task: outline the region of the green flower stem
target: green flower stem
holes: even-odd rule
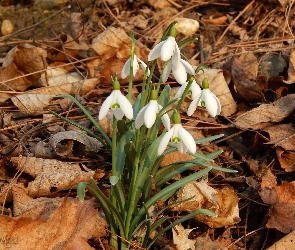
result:
[[[152,77],[156,66],[157,60],[154,60],[152,63],[152,68],[151,68],[149,77],[144,81],[143,81],[141,97],[140,109],[144,106],[145,106],[149,99],[149,97],[150,93],[153,88],[151,82]]]
[[[117,148],[117,120],[115,116],[113,116],[113,123],[112,140],[112,174],[113,176],[117,176],[116,162],[117,160],[116,156]]]
[[[130,66],[129,82],[128,85],[128,93],[127,97],[129,101],[131,101],[132,95],[133,78],[133,65],[135,50],[135,44],[134,33],[135,32],[131,31],[131,36],[132,42],[131,49]]]

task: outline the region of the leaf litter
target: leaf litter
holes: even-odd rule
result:
[[[80,10],[84,12],[84,20],[76,7],[63,9],[64,20],[60,13],[54,17],[63,21],[56,24],[49,18],[49,23],[36,23],[36,32],[25,30],[15,18],[11,20],[16,32],[0,37],[2,49],[0,55],[2,66],[0,70],[0,149],[2,154],[0,173],[2,210],[0,236],[7,235],[5,247],[20,249],[27,245],[37,249],[43,245],[58,249],[92,249],[87,240],[91,239],[101,246],[100,237],[106,237],[106,223],[99,215],[92,200],[82,203],[75,200],[75,187],[79,181],[88,181],[91,176],[103,185],[110,175],[109,157],[96,141],[52,116],[48,119],[48,109],[61,113],[92,130],[94,129],[75,105],[52,99],[56,94],[75,94],[93,115],[97,116],[99,105],[111,89],[110,76],[120,71],[123,65],[130,55],[131,42],[129,29],[135,30],[137,55],[145,61],[149,50],[160,38],[161,32],[171,20],[190,21],[191,29],[185,24],[179,40],[188,36],[200,38],[184,48],[185,56],[194,64],[205,63],[214,69],[205,71],[205,75],[212,80],[212,91],[221,99],[222,115],[216,119],[206,118],[206,111],[200,109],[194,117],[186,117],[186,126],[197,138],[223,133],[227,136],[215,143],[201,143],[197,148],[203,153],[209,153],[220,148],[225,152],[215,159],[214,164],[239,171],[236,175],[221,174],[215,170],[208,176],[208,180],[190,184],[177,192],[175,199],[194,198],[172,208],[168,213],[173,218],[193,209],[206,207],[217,213],[217,217],[196,217],[188,224],[180,225],[162,237],[166,245],[176,244],[176,249],[198,248],[211,249],[261,249],[284,248],[283,240],[294,241],[294,207],[292,195],[294,191],[294,70],[294,54],[292,30],[295,24],[292,20],[293,1],[274,1],[267,3],[242,1],[239,5],[226,1],[235,13],[210,2],[191,3],[180,1],[135,1],[133,10],[125,3],[114,0],[81,3]],[[100,122],[107,133],[111,134],[111,116]],[[165,160],[170,164],[181,158],[176,154]],[[143,70],[134,80],[139,83],[143,76]],[[134,98],[140,88],[139,84],[134,89]],[[169,83],[174,86],[175,80],[169,77]],[[200,85],[202,78],[201,74],[196,79]],[[1,5],[15,15],[15,11]],[[196,171],[202,167],[197,166],[191,171]],[[189,156],[182,160],[191,160]]]

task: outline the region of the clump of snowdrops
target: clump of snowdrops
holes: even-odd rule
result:
[[[136,56],[134,36],[131,32],[132,41],[131,56],[124,65],[121,74],[122,78],[129,77],[128,93],[127,97],[122,94],[117,76],[112,77],[113,90],[103,103],[100,109],[98,119],[102,120],[110,111],[113,115],[113,131],[112,138],[109,138],[96,121],[82,105],[74,98],[68,95],[57,96],[70,98],[80,107],[99,132],[100,136],[66,118],[62,118],[86,131],[90,135],[98,139],[110,152],[112,156],[112,175],[109,180],[111,188],[109,197],[105,196],[92,178],[89,182],[80,182],[77,188],[78,198],[83,202],[86,189],[95,197],[100,204],[108,222],[111,233],[109,243],[116,249],[131,249],[134,240],[143,248],[149,249],[158,237],[174,226],[198,214],[204,214],[210,216],[216,215],[207,209],[199,209],[175,221],[163,229],[163,223],[170,217],[162,215],[173,203],[151,216],[149,211],[160,199],[163,203],[168,199],[181,187],[204,176],[212,169],[230,172],[230,170],[210,165],[214,158],[221,154],[221,150],[204,155],[196,151],[196,144],[214,140],[223,136],[219,135],[195,140],[190,133],[182,126],[179,110],[186,95],[190,94],[193,100],[188,109],[187,114],[192,115],[198,106],[205,106],[209,114],[213,117],[220,114],[221,108],[219,100],[209,89],[209,83],[205,77],[202,83],[202,90],[195,80],[195,74],[203,70],[205,66],[194,67],[186,60],[182,58],[180,49],[192,40],[190,39],[178,45],[175,39],[177,33],[173,22],[165,31],[161,40],[149,53],[147,65]],[[176,150],[194,156],[194,160],[181,161],[159,168],[160,164],[165,156]],[[138,70],[140,66],[145,72],[142,84],[142,89],[135,102],[131,105],[133,78]],[[167,84],[161,91],[161,84],[166,82],[171,72],[177,82],[181,85],[173,100],[171,100],[171,88]],[[161,58],[164,63],[159,83],[152,83],[153,76],[157,63],[157,58]],[[179,180],[173,182],[173,177],[197,165],[204,168]],[[165,130],[159,130],[162,123]],[[168,112],[173,113],[169,118]]]

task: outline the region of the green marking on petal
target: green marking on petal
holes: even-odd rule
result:
[[[205,103],[206,102],[202,100],[201,102],[201,106],[204,107],[206,106]]]
[[[181,141],[182,140],[178,137],[173,137],[172,140],[173,143],[180,143]]]
[[[120,108],[120,105],[117,103],[115,103],[111,105],[111,109],[115,109]]]

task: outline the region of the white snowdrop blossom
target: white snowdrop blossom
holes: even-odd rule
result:
[[[216,96],[216,95],[212,93],[209,89],[208,81],[205,77],[202,83],[203,88],[202,92],[197,95],[193,100],[190,105],[187,111],[188,116],[191,116],[194,112],[196,110],[197,106],[205,106],[209,114],[213,117],[220,114],[221,112],[221,105],[219,100]]]
[[[202,91],[200,87],[196,82],[194,79],[191,85],[188,93],[191,94],[193,100],[198,94],[200,94]],[[188,82],[186,83],[179,88],[175,95],[174,99],[178,98],[182,98],[181,97],[188,84]]]
[[[186,61],[182,59],[180,59],[180,64],[179,62],[178,66],[173,65],[173,61],[171,60],[170,59],[166,66],[163,70],[162,77],[162,81],[164,84],[167,80],[171,71],[175,79],[178,83],[182,85],[186,83],[187,79],[187,73],[191,75],[195,75],[195,72],[192,66]]]
[[[165,150],[169,142],[170,141],[176,144],[178,149],[181,153],[186,153],[188,149],[191,153],[195,153],[196,151],[196,144],[194,139],[190,133],[183,128],[180,122],[181,119],[179,113],[174,114],[174,119],[175,125],[168,131],[167,131],[161,140],[158,149],[158,155],[161,155]]]
[[[135,76],[139,68],[139,65],[145,71],[147,67],[147,65],[140,59],[135,55],[134,54],[133,61],[133,77]],[[121,78],[124,79],[130,74],[130,66],[131,58],[129,58],[124,65],[121,72]],[[150,73],[149,68],[147,74],[149,75]]]
[[[120,120],[122,119],[124,115],[129,119],[133,119],[133,109],[131,104],[127,98],[123,95],[119,89],[120,89],[120,85],[118,81],[116,79],[113,84],[114,89],[111,93],[102,104],[99,114],[99,120],[102,120],[107,114],[109,110],[111,108],[116,119]]]

